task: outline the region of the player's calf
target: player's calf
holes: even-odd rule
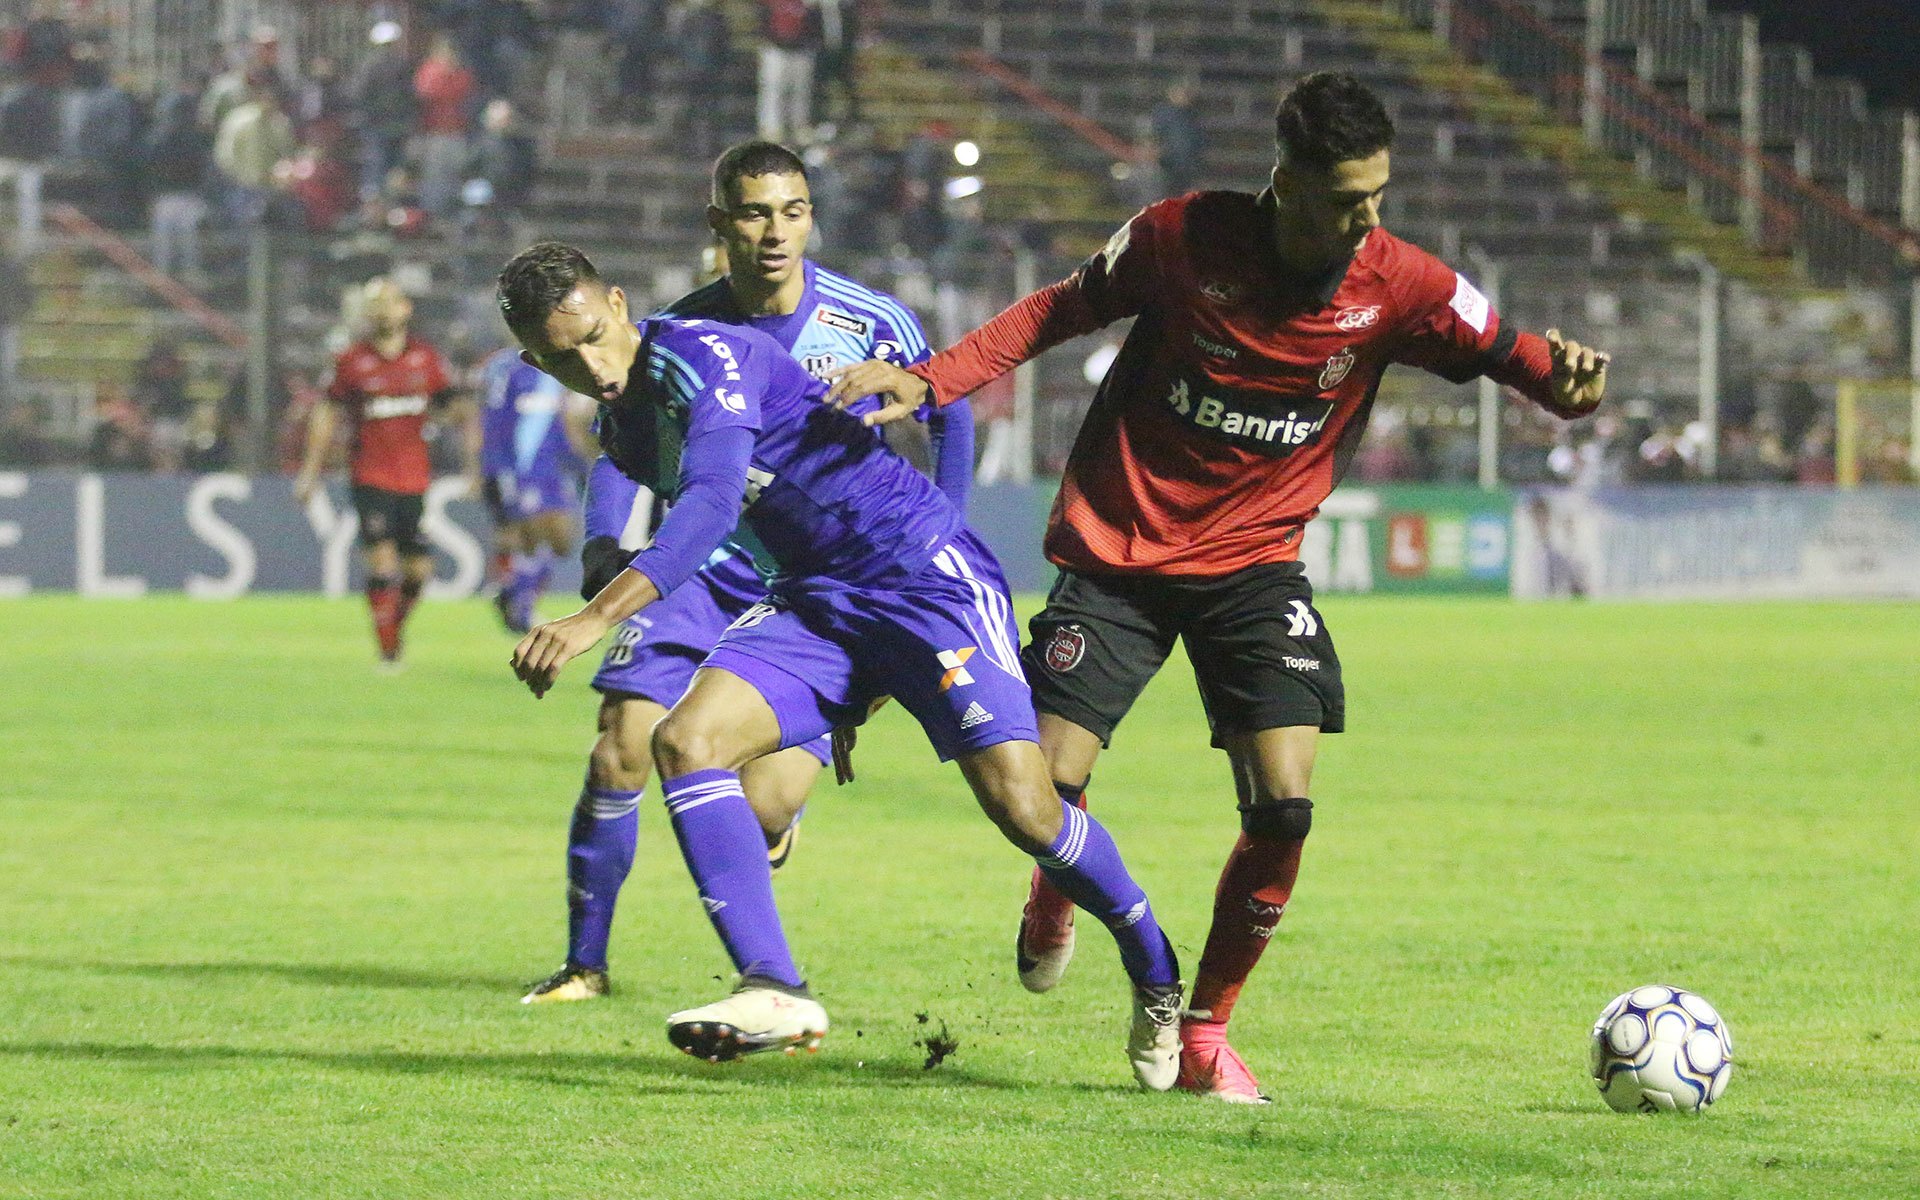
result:
[[[1217,886],[1212,922],[1195,980],[1190,1017],[1225,1028],[1243,986],[1271,940],[1288,903],[1298,874],[1303,844],[1312,827],[1312,802],[1304,797],[1270,797],[1255,795],[1240,806],[1243,830],[1223,869]]]

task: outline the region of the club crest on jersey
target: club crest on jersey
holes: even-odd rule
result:
[[[1380,305],[1344,307],[1335,316],[1334,325],[1341,331],[1356,331],[1369,328],[1378,322],[1380,311]]]
[[[1204,280],[1200,286],[1201,293],[1209,299],[1220,304],[1232,304],[1240,300],[1241,290],[1238,285],[1216,280]]]
[[[1349,348],[1344,348],[1339,353],[1330,356],[1318,380],[1319,389],[1325,390],[1337,387],[1348,375],[1355,364],[1355,357]]]
[[[1048,668],[1058,673],[1066,673],[1077,667],[1084,657],[1086,642],[1085,634],[1078,625],[1064,625],[1056,628],[1046,648],[1044,659]]]
[[[816,308],[814,320],[819,323],[863,338],[869,335],[871,327],[868,322],[859,318],[823,307]]]

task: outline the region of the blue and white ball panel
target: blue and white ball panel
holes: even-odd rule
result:
[[[1624,1112],[1702,1112],[1724,1093],[1732,1070],[1732,1040],[1729,1027],[1710,1003],[1695,993],[1665,985],[1647,985],[1620,995],[1606,1007],[1594,1025],[1590,1041],[1590,1070],[1608,1107]]]

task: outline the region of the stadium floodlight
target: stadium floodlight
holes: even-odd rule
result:
[[[984,186],[983,180],[978,176],[969,175],[949,179],[943,187],[947,199],[955,200],[974,195],[982,191]]]
[[[979,163],[981,156],[980,148],[975,142],[968,140],[963,140],[955,144],[953,151],[954,159],[960,166],[970,168],[975,166]]]

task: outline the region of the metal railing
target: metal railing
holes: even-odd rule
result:
[[[1914,114],[1872,109],[1857,84],[1815,76],[1809,56],[1797,47],[1761,45],[1753,18],[1708,11],[1700,0],[1414,0],[1384,0],[1402,19],[1434,32],[1463,58],[1498,72],[1561,119],[1581,126],[1589,142],[1633,161],[1643,178],[1684,194],[1704,216],[1743,228],[1751,244],[1766,252],[1792,252],[1815,281],[1884,280],[1920,260],[1920,138]]]

